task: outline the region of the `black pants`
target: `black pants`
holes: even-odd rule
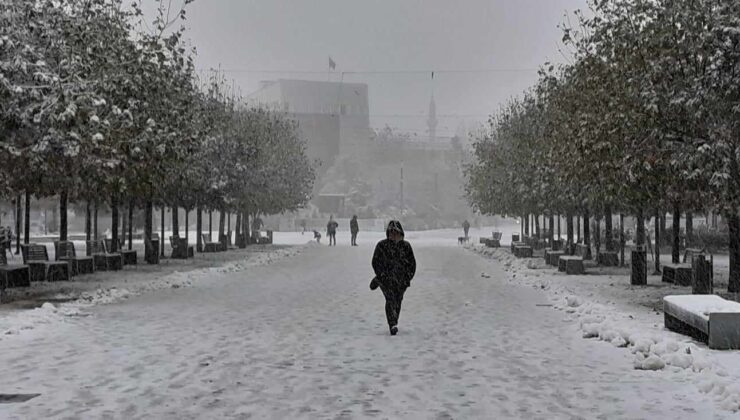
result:
[[[352,246],[356,246],[357,245],[356,241],[357,237],[357,232],[352,232],[351,235],[351,244]]]
[[[389,327],[397,326],[400,314],[401,306],[406,287],[395,285],[385,285],[381,284],[380,287],[386,300],[385,310]]]
[[[329,245],[330,245],[334,244],[332,245],[336,246],[336,234],[334,233],[330,233],[328,234],[329,238]]]

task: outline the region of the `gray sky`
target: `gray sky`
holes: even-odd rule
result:
[[[421,70],[425,73],[346,73],[343,80],[350,82],[366,82],[369,86],[371,123],[380,127],[386,122],[402,130],[422,132],[430,96],[434,90],[440,121],[439,134],[453,134],[459,122],[444,115],[463,115],[465,119],[483,121],[499,104],[532,84],[536,79],[536,68],[546,61],[562,62],[559,24],[567,12],[587,8],[585,0],[271,0],[198,0],[188,8],[188,36],[197,48],[199,68],[221,67],[227,70],[277,70],[281,72],[229,72],[225,76],[235,80],[245,94],[255,90],[259,81],[286,78],[327,80],[328,56],[338,64],[331,80],[340,80],[340,72],[367,71],[400,71]],[[441,70],[476,70],[480,69],[523,69],[511,72],[445,73]],[[291,73],[291,71],[311,71],[319,73]],[[437,69],[433,83],[430,72]]]

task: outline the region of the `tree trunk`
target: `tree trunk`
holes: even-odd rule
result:
[[[179,215],[178,206],[176,205],[172,207],[172,235],[176,237],[179,237]]]
[[[30,244],[30,206],[31,196],[30,192],[26,191],[25,194],[25,207],[24,230],[24,244]]]
[[[551,247],[553,246],[554,236],[554,215],[551,213],[549,217],[549,232],[548,230],[549,243]]]
[[[208,235],[211,241],[211,242],[215,242],[212,236],[213,231],[212,222],[212,210],[209,210],[209,231]]]
[[[115,194],[111,198],[111,208],[112,214],[111,218],[112,224],[111,229],[112,233],[111,248],[108,252],[117,252],[118,248],[118,227],[119,219],[118,198]]]
[[[677,264],[680,262],[680,207],[678,202],[674,202],[673,210],[672,231],[673,238],[672,243],[672,263]]]
[[[639,209],[636,217],[637,221],[636,232],[636,245],[643,247],[645,246],[645,231],[644,218],[642,209]]]
[[[625,265],[625,247],[626,239],[625,241],[624,222],[624,215],[620,212],[619,219],[620,231],[619,235],[620,249],[620,265],[623,266]]]
[[[525,216],[521,216],[520,219],[521,219],[520,228],[520,239],[523,239],[524,235],[524,234]]]
[[[161,209],[161,221],[160,219],[161,224],[160,228],[161,232],[160,249],[160,257],[165,257],[165,217],[166,206],[162,204]]]
[[[597,257],[601,251],[601,216],[597,214],[594,218],[595,222],[594,242],[594,246],[596,253]]]
[[[660,258],[660,220],[661,218],[659,209],[656,208],[654,215],[655,221],[655,225],[654,229],[655,233],[655,240],[654,255],[655,269],[654,274],[657,275],[661,273]]]
[[[92,236],[91,227],[91,205],[89,199],[86,203],[85,227],[86,240],[88,241],[91,240],[91,234]]]
[[[583,230],[584,244],[590,249],[591,244],[590,229],[590,214],[588,210],[585,210],[583,214]]]
[[[22,208],[22,196],[20,193],[16,198],[16,241],[16,255],[20,254],[21,233],[21,229],[23,217]]]
[[[557,218],[557,239],[560,240],[561,238],[561,214],[558,213]]]
[[[121,242],[121,246],[124,247],[126,246],[126,242],[128,230],[128,219],[127,214],[126,207],[122,201],[121,206]]]
[[[226,215],[224,211],[220,210],[219,213],[219,239],[218,241],[225,244],[225,235],[224,231],[225,227]]]
[[[667,240],[666,231],[666,211],[665,211],[661,209],[660,214],[660,232],[661,240]]]
[[[576,229],[577,243],[581,243],[582,238],[581,233],[581,220],[580,215],[576,214],[575,217],[576,225]]]
[[[566,214],[566,221],[567,243],[567,248],[566,250],[567,254],[571,254],[573,249],[574,239],[574,231],[573,214],[569,210]]]
[[[199,205],[196,209],[196,248],[199,253],[203,252],[202,229],[202,209]]]
[[[607,252],[614,252],[613,235],[613,222],[612,209],[610,205],[607,205],[604,210],[605,230],[605,248]]]
[[[152,241],[153,233],[153,203],[150,199],[145,204],[144,238],[145,246],[145,261],[149,264],[157,264],[159,259],[158,254],[159,250],[154,247],[155,244]]]
[[[132,198],[129,202],[128,213],[128,250],[132,250],[133,232],[133,218],[134,202]]]
[[[529,228],[529,214],[526,214],[525,218],[525,222],[524,231],[525,236],[529,236],[530,229]]]
[[[686,236],[686,248],[690,247],[693,243],[693,213],[687,211],[686,214],[685,228]]]
[[[68,201],[68,194],[66,190],[64,190],[60,193],[59,210],[60,214],[59,233],[59,241],[67,241],[68,237],[68,222],[67,218],[68,212],[67,213]]]
[[[99,207],[97,202],[94,202],[93,224],[93,240],[97,240],[99,238],[98,233],[98,207]]]
[[[740,217],[736,211],[727,214],[727,222],[729,230],[729,274],[728,293],[736,293],[740,292]]]

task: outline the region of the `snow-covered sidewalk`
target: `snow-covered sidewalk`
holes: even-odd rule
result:
[[[7,289],[11,303],[0,306],[0,341],[3,336],[15,335],[44,326],[64,321],[66,317],[77,317],[90,315],[87,310],[96,305],[113,303],[149,292],[163,289],[186,287],[211,278],[214,273],[239,272],[255,266],[269,264],[285,257],[296,255],[303,251],[304,246],[252,246],[245,249],[238,249],[220,253],[198,254],[196,258],[185,260],[162,259],[159,265],[142,264],[135,266],[127,266],[121,271],[100,271],[93,274],[77,276],[70,281],[58,282],[33,282],[30,288]]]
[[[470,244],[469,249],[492,259],[502,266],[508,274],[507,282],[533,287],[546,293],[555,310],[563,311],[578,325],[583,338],[600,339],[634,354],[634,369],[664,371],[672,381],[694,381],[701,391],[713,397],[720,408],[737,413],[740,409],[740,351],[714,351],[686,336],[676,334],[664,328],[662,305],[662,296],[690,294],[690,288],[661,283],[659,276],[650,276],[648,287],[630,286],[628,268],[610,268],[588,267],[586,275],[566,275],[547,265],[542,257],[530,259],[517,259],[505,248],[489,248]]]
[[[382,293],[368,290],[373,243],[360,241],[360,247],[311,247],[292,258],[235,272],[213,272],[190,287],[165,288],[112,304],[85,308],[86,316],[72,316],[50,328],[32,330],[0,339],[0,362],[4,375],[3,393],[41,393],[27,403],[0,405],[0,418],[123,418],[189,419],[212,418],[483,418],[563,419],[583,418],[632,419],[730,418],[733,414],[720,410],[690,382],[672,379],[656,372],[631,369],[633,355],[607,343],[584,341],[577,333],[577,323],[562,321],[574,315],[554,312],[541,291],[510,284],[500,264],[459,248],[453,235],[436,240],[427,234],[410,233],[418,263],[417,275],[405,296],[398,337],[391,337],[385,324]]]

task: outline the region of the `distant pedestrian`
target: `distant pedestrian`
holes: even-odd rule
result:
[[[404,294],[415,274],[416,268],[416,263],[412,247],[404,238],[405,234],[400,222],[393,220],[388,225],[386,232],[387,238],[376,245],[372,261],[372,266],[376,275],[370,284],[370,289],[374,290],[379,287],[383,293],[386,300],[385,311],[391,335],[396,335],[398,331],[397,326]]]
[[[350,222],[351,240],[351,245],[354,246],[358,246],[356,241],[359,230],[358,222],[356,214],[355,216],[354,214]]]
[[[300,224],[302,228],[302,235],[305,234],[307,226],[307,223],[305,218],[301,220]]]
[[[336,231],[338,227],[338,223],[333,219],[333,215],[332,215],[327,225],[327,235],[329,238],[329,246],[336,246]]]
[[[468,238],[469,228],[470,230],[470,224],[467,219],[462,224],[464,232],[464,237],[467,238]]]

